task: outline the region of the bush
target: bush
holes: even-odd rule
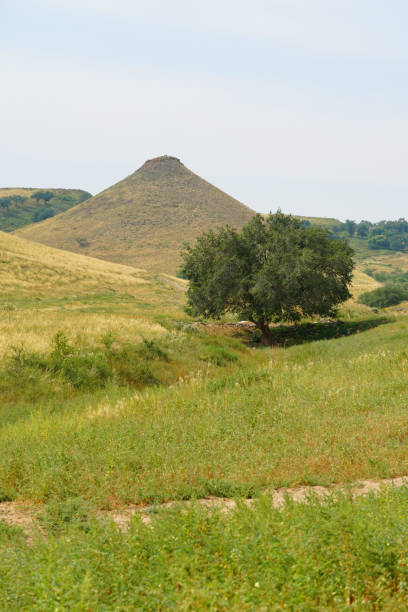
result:
[[[368,241],[368,247],[375,250],[380,249],[389,249],[389,242],[388,238],[384,235],[380,234],[371,237]]]
[[[390,284],[383,287],[378,288],[372,291],[363,293],[359,298],[359,302],[368,306],[373,307],[382,308],[399,304],[403,301],[408,299],[408,288],[402,285]]]
[[[200,360],[207,361],[215,365],[220,367],[232,362],[238,362],[238,357],[233,353],[229,350],[223,347],[217,346],[208,347],[204,353],[200,355]]]
[[[137,361],[119,360],[115,364],[115,373],[118,380],[122,385],[135,386],[158,385],[160,381],[156,378],[147,364],[141,363]]]
[[[54,208],[50,207],[41,207],[34,212],[33,217],[33,222],[39,222],[51,217],[55,216],[55,212]]]
[[[168,362],[169,360],[168,355],[160,347],[155,341],[151,341],[144,339],[142,344],[137,347],[137,352],[140,357],[149,360],[158,359],[163,360]]]

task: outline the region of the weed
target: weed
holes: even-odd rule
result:
[[[167,354],[160,347],[157,342],[153,340],[143,339],[143,343],[138,347],[138,353],[140,357],[149,360],[156,359],[160,359],[168,362],[169,358]]]
[[[17,494],[15,490],[11,488],[7,487],[1,488],[0,489],[0,503],[12,501],[17,498]]]
[[[42,526],[51,533],[58,534],[66,530],[68,526],[73,526],[83,531],[88,532],[90,528],[89,518],[92,506],[89,502],[80,498],[71,497],[62,501],[52,500],[47,503],[38,518]]]

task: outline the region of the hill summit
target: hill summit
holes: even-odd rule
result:
[[[239,229],[254,215],[254,211],[190,171],[178,158],[165,155],[147,161],[135,172],[123,180],[86,201],[55,217],[19,230],[18,234],[28,239],[48,245],[158,272],[175,272],[180,264],[180,250],[184,242],[191,242],[204,231],[228,224]]]

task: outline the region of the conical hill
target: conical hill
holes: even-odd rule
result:
[[[18,230],[18,234],[28,239],[48,245],[158,272],[175,273],[180,264],[180,250],[184,242],[192,242],[202,231],[228,224],[239,229],[255,214],[252,210],[190,171],[175,157],[163,156],[148,161],[133,174],[83,203],[53,218]]]

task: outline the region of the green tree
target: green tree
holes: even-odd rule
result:
[[[374,235],[368,239],[368,247],[371,249],[388,249],[389,247],[389,241],[385,234],[376,234]]]
[[[351,238],[354,234],[356,229],[356,222],[351,220],[346,220],[344,224],[344,226],[347,232],[350,236]]]
[[[408,288],[406,284],[388,284],[372,291],[361,294],[358,301],[363,304],[372,307],[384,308],[390,306],[396,305],[408,299]]]
[[[51,217],[55,216],[55,211],[52,207],[48,207],[44,206],[35,210],[33,216],[33,222],[39,222]]]
[[[5,208],[9,208],[12,202],[12,198],[9,196],[1,198],[0,199],[0,208],[7,209]]]
[[[240,232],[228,227],[202,234],[194,246],[186,246],[183,255],[184,262],[181,272],[190,282],[188,292],[188,310],[191,314],[217,318],[230,311],[255,323],[261,331],[264,344],[269,345],[273,342],[268,323],[281,320],[296,321],[305,316],[332,314],[335,307],[350,297],[348,288],[351,282],[353,266],[353,251],[346,241],[331,239],[328,230],[315,226],[304,227],[302,222],[279,212],[266,218],[256,215]]]
[[[370,223],[367,221],[361,221],[357,226],[357,232],[358,236],[363,237],[368,236],[370,228]]]
[[[41,200],[46,204],[54,197],[54,193],[50,191],[36,191],[38,192],[34,192],[31,196],[33,199],[37,200],[37,203]]]

